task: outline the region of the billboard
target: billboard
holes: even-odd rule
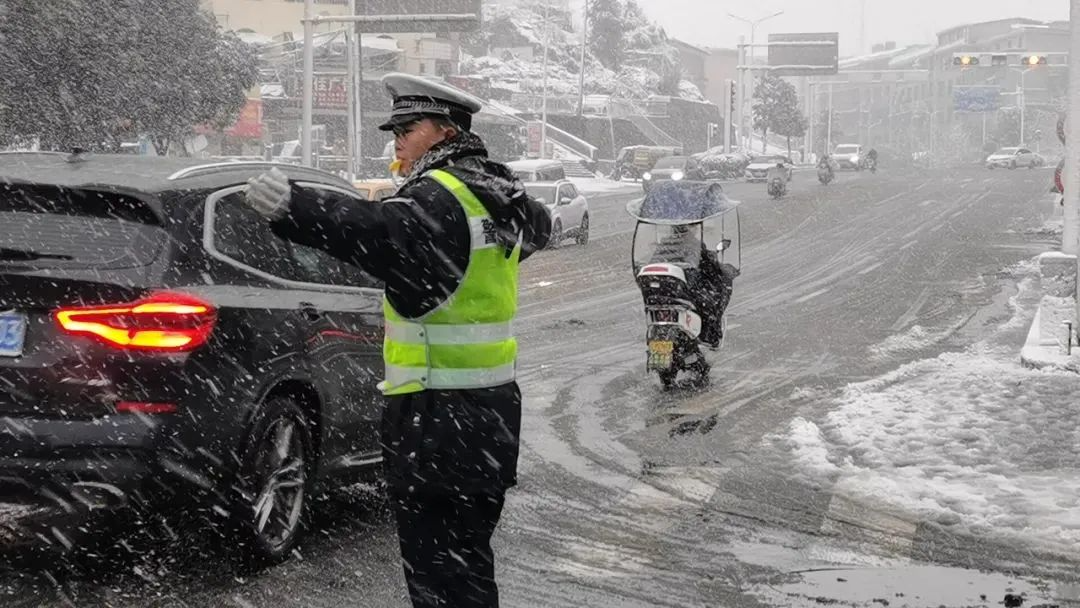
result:
[[[364,33],[417,33],[440,32],[466,32],[480,29],[481,0],[367,0],[357,3],[357,16],[386,16],[392,18],[374,23],[357,23],[358,29]],[[421,15],[468,15],[472,17],[463,19],[443,20],[417,18]]]
[[[997,111],[1000,106],[1000,86],[980,86],[958,86],[953,89],[954,105],[954,111],[972,113]]]
[[[839,70],[839,33],[792,33],[770,34],[768,41],[768,64],[774,76],[807,76],[836,74]]]

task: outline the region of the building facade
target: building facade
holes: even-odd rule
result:
[[[1066,66],[1050,64],[1024,69],[1017,64],[1024,54],[1067,53],[1069,37],[1067,23],[1047,23],[1017,18],[956,26],[938,33],[936,45],[898,48],[890,44],[876,46],[872,54],[841,60],[839,74],[812,79],[815,151],[825,146],[822,131],[826,129],[830,91],[833,111],[833,145],[846,142],[891,149],[899,153],[928,152],[950,156],[977,156],[985,145],[1023,145],[1057,144],[1050,131],[1059,104],[1064,97]],[[1000,92],[998,110],[986,112],[958,112],[955,99],[967,87],[996,87]],[[1010,66],[981,65],[963,69],[952,62],[956,54],[1007,54]],[[1024,133],[1020,134],[1019,123],[1024,123]]]

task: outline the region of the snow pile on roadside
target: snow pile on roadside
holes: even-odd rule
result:
[[[786,450],[803,478],[830,482],[836,493],[890,513],[898,508],[919,521],[935,522],[957,532],[1018,542],[1034,549],[1054,551],[1073,557],[1080,557],[1080,407],[1075,406],[1080,377],[1070,372],[1031,370],[1020,365],[1014,344],[994,348],[989,340],[964,350],[913,362],[872,380],[851,384],[841,391],[829,413],[817,423],[803,418],[794,419],[785,432],[766,439]],[[1005,269],[999,276],[1017,279],[1017,293],[1009,299],[1012,317],[997,327],[999,332],[1014,330],[1030,323],[1037,300],[1038,262],[1030,259]],[[922,339],[933,339],[934,332],[917,327],[880,345],[874,354],[915,348]]]
[[[1079,381],[1075,374],[1035,371],[1021,367],[1014,352],[975,347],[966,352],[944,354],[936,358],[912,363],[880,378],[846,387],[837,406],[819,425],[801,418],[792,422],[786,435],[778,438],[807,476],[838,478],[837,491],[862,502],[909,511],[919,518],[971,534],[999,536],[1028,543],[1035,548],[1080,555],[1080,413],[1075,397]]]
[[[948,328],[936,331],[929,330],[918,325],[914,325],[903,333],[890,336],[880,344],[871,348],[871,358],[876,361],[882,361],[887,360],[898,354],[906,352],[917,352],[925,349],[947,338],[950,333]]]

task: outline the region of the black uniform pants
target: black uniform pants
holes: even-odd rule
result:
[[[407,584],[414,608],[494,608],[498,606],[498,590],[495,580],[494,555],[490,544],[504,505],[505,493],[463,495],[457,494],[408,494],[395,492],[392,499],[397,521],[399,541]]]

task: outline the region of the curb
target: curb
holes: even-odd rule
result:
[[[1024,367],[1035,370],[1047,370],[1068,371],[1080,374],[1080,364],[1072,357],[1062,353],[1058,344],[1046,344],[1041,341],[1039,329],[1041,316],[1041,307],[1035,314],[1024,345],[1020,353],[1020,362]]]

